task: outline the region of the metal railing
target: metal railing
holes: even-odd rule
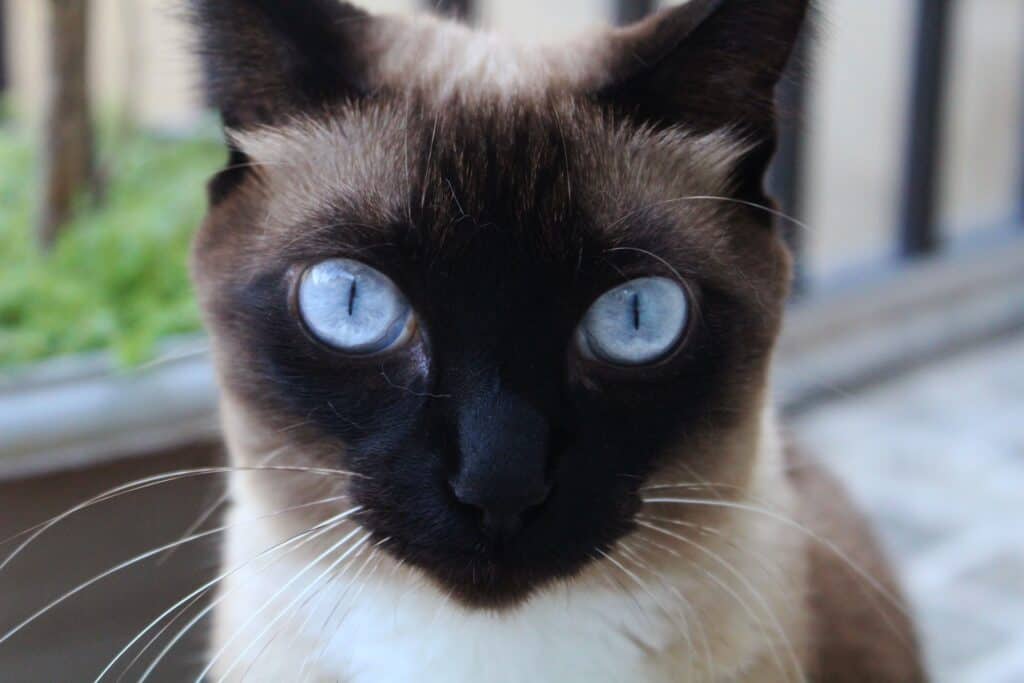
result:
[[[940,175],[948,66],[948,59],[953,9],[952,0],[916,0],[916,33],[913,51],[911,104],[905,135],[906,143],[899,229],[899,254],[906,258],[915,258],[936,252],[940,248],[941,237],[937,223],[937,203]]]
[[[476,9],[477,3],[472,0],[427,0],[429,7],[435,11],[447,15],[455,16],[467,20],[472,20],[477,16]]]
[[[897,257],[897,265],[946,253],[948,242],[941,228],[938,212],[949,79],[950,48],[956,24],[956,3],[952,0],[912,0],[915,22],[909,69],[908,111],[905,123],[898,213],[888,231],[889,252]],[[779,149],[768,182],[784,213],[799,219],[806,218],[805,185],[805,135],[810,59],[814,47],[809,34],[801,42],[794,59],[794,65],[778,90],[778,100],[781,117]],[[659,0],[606,0],[610,19],[621,24],[632,22],[657,9]],[[473,21],[480,16],[480,0],[417,0],[424,6],[438,12]],[[1024,224],[1024,136],[1021,135],[1017,191],[1008,212],[1014,222]],[[784,226],[790,244],[798,257],[797,292],[805,292],[811,288],[801,256],[805,251],[799,229]],[[5,43],[5,16],[11,9],[5,0],[0,0],[0,96],[8,85]],[[1022,77],[1021,97],[1024,102],[1024,81]]]

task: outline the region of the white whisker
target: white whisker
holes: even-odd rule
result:
[[[786,647],[793,666],[793,671],[797,672],[801,681],[807,680],[790,641],[767,601],[748,579],[729,562],[719,554],[693,540],[649,522],[638,520],[638,524],[650,529],[667,535],[691,546],[710,557],[733,575],[759,604]],[[764,627],[762,620],[758,618],[748,605],[729,587],[711,572],[706,570],[703,572],[713,581],[725,590],[738,601],[754,622]],[[781,672],[785,674],[787,670],[773,649],[772,653]]]
[[[763,211],[768,214],[788,222],[807,232],[813,231],[809,225],[779,210],[762,204],[730,197],[711,195],[691,195],[654,202],[638,209],[629,212],[612,223],[608,229],[614,228],[633,217],[652,208],[687,201],[716,201],[734,204]]]
[[[193,542],[241,525],[247,523],[253,523],[301,509],[324,504],[347,498],[349,496],[336,496],[330,498],[288,508],[256,518],[219,527],[187,537],[145,552],[121,563],[91,578],[53,600],[1,636],[0,641],[1,645],[36,620],[67,600],[100,581],[140,562],[173,548]]]
[[[370,554],[353,576],[349,584],[338,599],[319,630],[321,632],[327,632],[329,625],[342,601],[347,597],[348,592],[352,585],[358,584],[358,589],[352,597],[353,602],[357,601],[367,582],[358,583],[362,573],[372,560],[376,559],[375,563],[367,576],[367,580],[375,574],[380,565],[382,558],[380,551],[381,545],[391,537],[387,537],[374,545]],[[304,673],[307,667],[313,662],[319,662],[330,644],[330,638],[325,638],[315,657],[310,653],[303,661],[299,671],[298,680],[304,680]],[[299,628],[299,632],[303,632],[308,618]],[[347,565],[342,570],[338,577],[343,576],[347,569]],[[342,617],[342,621],[347,617],[347,612]]]
[[[98,683],[136,643],[158,624],[179,608],[191,600],[203,594],[213,587],[255,562],[280,549],[293,544],[300,546],[339,526],[346,519],[362,510],[362,506],[355,506],[279,543],[261,552],[252,558],[243,562],[220,574],[185,596],[162,613],[128,642],[115,656],[100,673],[94,681]],[[172,639],[151,665],[152,669],[188,631],[196,623],[217,604],[219,600],[206,608]]]
[[[332,570],[345,560],[356,550],[368,541],[373,533],[366,533],[363,537],[345,551],[311,582],[286,606],[284,610],[272,619],[240,653],[235,656],[219,679],[218,683],[225,681],[229,675],[256,643],[260,641],[275,624],[310,591],[314,589]],[[298,578],[294,577],[279,591],[244,624],[238,630],[218,651],[205,668],[196,679],[196,683],[201,683],[212,668],[215,663],[236,636],[242,632],[255,616],[259,614],[264,608]],[[348,540],[348,536],[317,558],[307,568],[318,563],[325,557],[327,552],[332,552],[342,543]]]
[[[624,542],[619,541],[618,546],[622,551],[624,559],[633,562],[640,570],[652,575],[664,587],[668,588],[667,584],[661,576],[651,568],[650,564],[646,562]],[[686,642],[689,654],[687,660],[692,678],[696,649],[692,637],[692,630],[689,619],[684,610],[681,608],[676,611],[682,619],[683,638]],[[658,609],[664,613],[672,621],[672,613],[662,605],[658,604]],[[684,597],[683,602],[688,606],[689,604]],[[676,591],[677,595],[682,596]]]
[[[55,525],[74,514],[100,503],[156,486],[191,478],[239,472],[283,472],[354,477],[364,476],[357,473],[329,468],[271,466],[273,467],[244,467],[225,466],[182,470],[155,475],[130,482],[117,486],[74,506],[44,522],[40,523],[4,540],[3,544],[26,534],[30,534],[28,538],[18,546],[0,563],[0,572],[8,565],[29,545],[40,536]]]
[[[226,490],[216,498],[215,501],[205,508],[189,526],[184,530],[181,537],[184,538],[189,536],[196,532],[218,509],[230,499],[230,491]],[[261,466],[266,466],[275,459],[282,453],[286,452],[287,448],[283,447],[275,450],[263,457],[259,464]],[[176,550],[176,548],[172,548],[157,560],[157,566],[160,566],[170,559]]]
[[[669,584],[660,575],[655,575],[663,586],[673,593],[682,604],[681,613],[684,609],[683,618],[687,629],[690,621],[686,618],[685,613],[693,614],[700,633],[704,649],[705,660],[707,664],[707,669],[711,674],[711,680],[717,680],[716,668],[709,638],[698,613],[694,606],[677,587]],[[642,535],[637,535],[636,540],[650,545],[658,550],[669,553],[677,558],[681,558],[681,554],[674,549],[659,543]]]
[[[892,594],[865,570],[858,565],[834,543],[816,533],[805,526],[781,514],[769,509],[737,502],[718,500],[714,501],[691,498],[667,498],[659,497],[642,499],[645,504],[672,504],[716,506],[760,514],[804,534],[833,553],[863,580],[876,591],[895,609],[905,616],[909,616],[907,611],[896,597]]]

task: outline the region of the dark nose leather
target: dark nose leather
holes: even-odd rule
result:
[[[547,420],[524,400],[512,394],[498,390],[479,397],[466,405],[459,415],[459,459],[457,469],[450,481],[452,491],[459,502],[480,512],[483,529],[490,535],[506,535],[518,532],[522,525],[524,513],[542,504],[552,490],[547,480],[549,441],[549,426]]]
[[[541,505],[547,498],[551,487],[545,484],[513,490],[498,490],[475,486],[467,486],[457,481],[452,486],[455,496],[462,504],[476,509],[480,512],[482,527],[490,536],[506,536],[515,534],[521,529],[524,514]]]

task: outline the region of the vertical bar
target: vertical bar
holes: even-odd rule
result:
[[[776,102],[779,123],[777,148],[767,181],[770,193],[776,198],[783,213],[795,220],[803,220],[804,208],[806,115],[808,107],[807,78],[808,58],[811,46],[806,33],[798,42],[786,72],[777,89]],[[780,219],[782,232],[795,258],[794,290],[797,295],[806,289],[805,236],[802,227],[793,220]]]
[[[475,0],[426,0],[427,6],[438,13],[458,18],[463,21],[470,22],[476,18],[476,4]]]
[[[616,0],[615,5],[615,14],[614,19],[617,24],[623,25],[635,22],[643,18],[655,10],[657,6],[657,0]]]
[[[1020,119],[1020,127],[1018,131],[1018,140],[1017,144],[1018,156],[1018,178],[1016,204],[1016,211],[1015,218],[1024,228],[1024,68],[1018,77],[1018,82],[1021,88],[1019,95],[1021,109],[1019,113]],[[1022,60],[1022,66],[1024,66],[1024,60]],[[1021,56],[1024,56],[1023,51]]]
[[[937,226],[937,200],[941,176],[939,166],[942,156],[943,129],[948,53],[952,24],[953,0],[916,0],[916,32],[913,57],[910,110],[906,135],[906,155],[902,188],[899,254],[906,258],[920,257],[936,251],[940,242]]]

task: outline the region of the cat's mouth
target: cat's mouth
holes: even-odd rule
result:
[[[376,531],[382,537],[389,537],[382,547],[404,563],[417,568],[437,585],[440,591],[466,607],[481,609],[505,609],[519,605],[536,593],[558,581],[571,578],[601,555],[601,551],[631,530],[632,506],[619,507],[612,518],[609,509],[582,510],[570,497],[560,496],[555,492],[542,503],[524,513],[514,525],[501,528],[488,527],[478,515],[459,506],[449,507],[445,533],[402,533]]]
[[[437,584],[442,593],[451,595],[453,600],[467,607],[493,610],[510,608],[521,604],[538,591],[556,581],[572,575],[591,560],[586,553],[573,560],[562,556],[556,564],[549,561],[528,561],[513,538],[480,544],[476,553],[437,553],[435,549],[413,542],[407,543],[397,542],[393,544],[393,552],[421,570]]]

